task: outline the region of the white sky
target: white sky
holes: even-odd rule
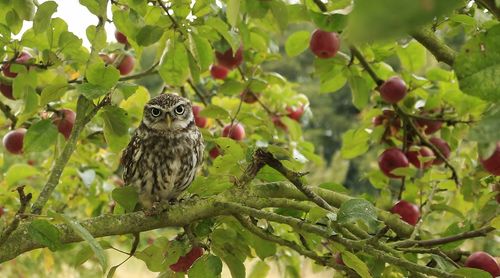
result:
[[[86,35],[86,28],[90,25],[97,25],[97,17],[89,12],[87,8],[79,4],[79,0],[51,0],[58,4],[57,10],[52,17],[58,17],[63,19],[68,25],[68,31],[83,39],[83,45],[89,48],[90,44]],[[107,42],[116,41],[113,34],[114,34],[115,28],[111,23],[106,23],[105,28],[108,34]],[[19,35],[19,37],[23,34],[26,29],[31,28],[33,22],[26,22],[25,20],[22,30]],[[108,5],[108,17],[111,17],[111,10]],[[37,0],[41,4],[49,0]]]

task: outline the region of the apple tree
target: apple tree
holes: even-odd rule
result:
[[[143,261],[149,271],[163,277],[220,277],[224,264],[233,277],[266,277],[273,266],[285,277],[303,277],[302,262],[312,265],[313,271],[330,271],[336,277],[494,277],[500,275],[500,268],[494,257],[500,255],[498,240],[500,176],[500,9],[499,1],[378,0],[300,1],[272,0],[80,0],[73,9],[95,15],[95,24],[86,27],[86,39],[69,32],[67,21],[53,15],[59,7],[55,1],[0,0],[0,102],[3,151],[0,156],[0,271],[10,277],[62,272],[71,267],[83,277],[112,276],[121,264],[113,265],[108,260],[119,251]],[[192,99],[196,124],[202,131],[206,146],[205,163],[185,195],[158,215],[151,216],[135,209],[138,197],[134,189],[123,184],[119,157],[142,118],[143,107],[150,97],[170,91]],[[349,128],[340,134],[342,143],[331,166],[313,142],[307,128],[319,114],[326,123],[341,113],[320,103],[312,105],[314,99],[339,93],[348,92],[347,103],[356,111]],[[361,161],[358,170],[371,190],[362,193],[343,186],[336,167],[352,160]],[[295,80],[286,77],[276,65],[288,64],[302,58]],[[104,27],[113,26],[116,32],[109,35]]]

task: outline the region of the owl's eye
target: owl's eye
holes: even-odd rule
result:
[[[185,109],[184,110],[184,106],[182,105],[178,105],[180,106],[177,106],[174,110],[175,113],[179,115],[183,114]]]
[[[160,116],[161,112],[161,110],[157,108],[151,108],[150,113],[151,111],[151,115],[154,117],[156,117]]]

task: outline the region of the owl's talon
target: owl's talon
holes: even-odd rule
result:
[[[156,216],[160,214],[163,210],[163,208],[160,202],[154,202],[152,205],[152,207],[144,210],[144,214],[147,216]]]

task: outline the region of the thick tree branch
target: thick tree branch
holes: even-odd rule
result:
[[[481,6],[482,6],[485,8],[493,15],[498,19],[500,19],[500,7],[498,7],[495,0],[476,0],[475,2]]]
[[[422,28],[411,33],[414,39],[416,40],[429,50],[435,57],[438,61],[443,62],[451,66],[453,65],[455,58],[456,54],[454,50],[452,49],[437,37],[431,29],[426,28]]]

